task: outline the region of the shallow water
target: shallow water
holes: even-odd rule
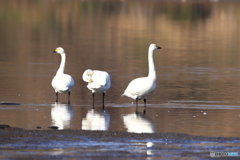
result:
[[[240,128],[238,121],[240,120],[240,55],[240,25],[240,3],[236,1],[204,1],[198,2],[158,1],[99,1],[50,1],[44,0],[32,2],[28,0],[20,1],[15,0],[11,1],[0,1],[0,21],[1,25],[0,38],[0,101],[8,103],[17,103],[21,105],[0,105],[0,124],[7,124],[14,127],[20,127],[28,129],[36,129],[39,125],[43,130],[50,126],[57,126],[61,129],[77,129],[140,132],[180,132],[194,135],[213,136],[239,136]],[[147,58],[148,45],[154,42],[163,48],[155,52],[154,58],[157,72],[157,90],[148,98],[146,114],[143,114],[143,106],[141,101],[138,115],[135,111],[134,100],[120,96],[132,79],[139,77],[146,76],[148,71]],[[50,84],[59,66],[60,59],[58,55],[50,53],[58,46],[62,46],[65,50],[67,55],[66,73],[72,75],[76,83],[71,94],[71,106],[67,105],[67,95],[59,95],[60,104],[55,104],[55,94]],[[105,111],[101,111],[101,94],[96,94],[96,110],[91,109],[91,94],[82,79],[82,73],[88,68],[108,71],[111,76],[112,86],[106,94],[106,104]]]
[[[214,102],[188,101],[172,101],[168,103],[156,104],[149,104],[146,110],[146,114],[143,113],[143,106],[139,106],[137,113],[136,113],[134,104],[113,105],[109,104],[105,105],[105,110],[102,110],[101,106],[97,106],[93,110],[91,106],[73,105],[69,105],[65,103],[45,104],[40,105],[32,104],[23,104],[16,106],[1,106],[0,119],[2,124],[8,124],[11,126],[15,126],[28,129],[36,129],[36,127],[41,127],[41,129],[46,129],[50,126],[57,126],[61,129],[103,130],[108,131],[117,131],[141,133],[171,132],[186,133],[192,135],[238,137],[240,133],[239,129],[239,125],[237,122],[240,118],[240,111],[237,104],[233,105],[229,104],[231,102],[224,102],[220,103]]]

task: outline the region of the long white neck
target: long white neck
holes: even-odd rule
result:
[[[153,53],[154,51],[153,50],[149,48],[148,54],[148,58],[149,70],[148,78],[150,78],[154,80],[155,82],[156,78],[156,73],[153,57]]]
[[[61,61],[60,66],[56,74],[64,74],[65,65],[66,57],[65,53],[59,55],[61,55]]]

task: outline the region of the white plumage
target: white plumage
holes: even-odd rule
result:
[[[110,88],[111,84],[111,82],[110,77],[108,73],[104,71],[94,70],[88,69],[83,73],[82,77],[85,82],[88,82],[87,88],[92,91],[93,99],[93,108],[94,106],[94,100],[95,92],[103,93],[103,97],[102,101],[103,107],[104,109],[104,99],[106,91]]]
[[[70,104],[70,94],[71,90],[74,85],[74,81],[72,77],[70,75],[66,74],[64,74],[65,65],[66,61],[66,55],[63,48],[62,47],[58,47],[51,53],[57,53],[61,55],[61,61],[60,66],[55,76],[52,81],[52,86],[54,89],[56,93],[56,102],[58,102],[58,93],[68,93],[68,101]]]
[[[52,82],[52,85],[55,90],[55,92],[62,93],[68,93],[66,92],[71,91],[72,86],[73,88],[74,83],[73,79],[70,75],[64,74],[59,74],[61,75],[57,75],[53,78]]]
[[[136,106],[138,106],[138,100],[144,99],[144,105],[146,108],[146,100],[149,95],[153,93],[153,92],[156,88],[156,74],[155,67],[153,59],[153,54],[155,50],[160,49],[162,48],[160,46],[159,48],[156,44],[152,44],[149,46],[148,55],[148,60],[149,68],[149,72],[147,77],[138,78],[131,81],[126,89],[122,95],[122,96],[126,96],[136,100]]]

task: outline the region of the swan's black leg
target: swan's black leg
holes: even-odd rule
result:
[[[56,92],[56,102],[58,102],[58,92]]]
[[[103,111],[105,107],[104,102],[105,97],[105,93],[103,92],[102,107]]]
[[[70,104],[70,92],[68,92],[68,104]]]
[[[92,102],[92,106],[94,110],[94,100],[95,92],[92,93],[92,99],[93,97]]]

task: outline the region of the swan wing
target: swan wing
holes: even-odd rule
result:
[[[145,78],[138,78],[133,80],[129,83],[129,84],[125,91],[126,92],[130,93],[134,95],[137,94],[137,95],[143,91],[145,89],[143,88],[145,84]]]
[[[155,90],[156,86],[155,82],[151,81],[146,77],[142,77],[144,78],[138,78],[131,81],[125,91],[123,95],[123,96],[127,96],[134,99],[139,98],[141,99],[142,98],[147,96],[153,92]]]
[[[92,75],[92,79],[93,83],[98,84],[96,85],[104,86],[110,81],[110,77],[108,73],[103,71],[94,70],[94,74]]]

